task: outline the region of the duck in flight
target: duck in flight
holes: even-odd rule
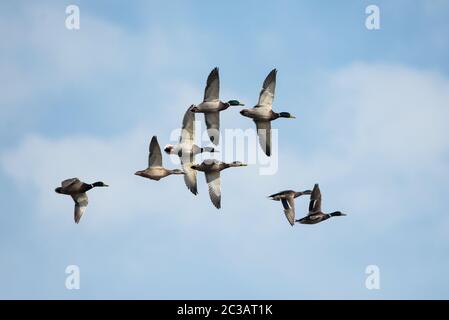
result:
[[[321,207],[321,193],[318,184],[315,184],[310,198],[309,208],[309,212],[307,216],[303,218],[295,221],[304,224],[315,224],[336,216],[345,216],[347,215],[339,211],[336,211],[332,213],[327,214],[322,212]]]
[[[275,93],[277,69],[273,69],[268,75],[264,81],[257,105],[250,109],[244,109],[239,112],[246,117],[252,118],[256,125],[260,145],[267,156],[271,156],[271,121],[281,118],[286,118],[291,119],[296,118],[288,112],[281,112],[277,113],[272,110],[272,106]]]
[[[78,224],[82,216],[85,211],[88,204],[88,197],[86,192],[96,187],[109,187],[103,182],[95,182],[91,184],[84,183],[77,178],[73,178],[62,181],[61,186],[56,188],[54,192],[61,194],[70,195],[73,199],[75,203],[74,218],[76,224]]]
[[[194,170],[201,171],[205,173],[206,181],[208,185],[209,192],[210,198],[212,202],[217,209],[221,209],[221,195],[220,176],[220,172],[225,169],[232,167],[237,167],[248,166],[238,161],[230,163],[226,163],[216,160],[209,160],[211,159],[203,161],[200,165],[193,165],[190,167]]]
[[[148,168],[147,169],[135,172],[135,175],[154,180],[158,181],[162,178],[166,177],[173,174],[177,175],[184,174],[183,170],[175,169],[171,170],[163,167],[162,162],[162,156],[160,147],[156,136],[153,136],[150,143],[149,150]]]
[[[190,110],[196,113],[204,113],[208,134],[212,143],[218,145],[219,141],[219,137],[220,117],[219,112],[227,109],[231,106],[243,106],[245,105],[237,100],[229,100],[228,102],[224,102],[219,99],[219,91],[220,87],[219,76],[219,70],[216,66],[210,73],[207,79],[203,102],[198,105],[197,106],[193,105]]]
[[[179,143],[175,145],[168,144],[163,150],[168,154],[174,154],[179,156],[184,173],[184,180],[187,187],[193,194],[197,195],[197,171],[192,169],[191,167],[194,161],[195,155],[205,152],[216,152],[215,148],[207,147],[200,147],[194,144],[195,136],[195,128],[194,124],[195,120],[195,113],[190,111],[190,106],[185,113],[182,124],[182,129],[179,141]]]
[[[295,222],[295,201],[294,199],[303,195],[309,195],[313,192],[310,190],[306,190],[301,192],[297,192],[292,190],[286,190],[275,194],[270,195],[269,198],[276,201],[281,201],[284,208],[284,212],[287,219],[291,226],[293,226]]]

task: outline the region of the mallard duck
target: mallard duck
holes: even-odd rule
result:
[[[297,192],[292,190],[287,190],[274,194],[270,195],[269,198],[276,201],[281,201],[284,208],[284,212],[289,223],[293,226],[295,222],[295,203],[294,199],[303,195],[309,195],[313,192],[310,190],[306,190],[301,192]]]
[[[232,167],[237,167],[248,166],[238,161],[230,163],[225,163],[220,161],[214,160],[204,160],[200,165],[193,165],[190,167],[194,170],[201,171],[205,173],[206,181],[208,185],[209,192],[210,198],[212,202],[217,209],[221,209],[221,198],[220,175],[220,171]]]
[[[138,171],[134,174],[136,175],[158,181],[162,178],[174,174],[179,175],[185,173],[181,170],[177,169],[172,170],[164,168],[162,165],[162,156],[159,144],[158,145],[157,137],[153,136],[150,143],[149,150],[149,163],[148,168],[144,170]]]
[[[296,118],[288,112],[281,112],[277,113],[272,110],[272,105],[275,93],[277,69],[273,69],[266,78],[259,96],[259,100],[257,105],[250,109],[244,109],[239,112],[246,117],[252,118],[256,124],[260,145],[267,156],[271,156],[271,121],[280,118],[287,118],[292,119]]]
[[[61,194],[70,195],[73,199],[75,203],[74,219],[76,224],[78,224],[88,204],[88,197],[86,193],[88,191],[95,187],[109,187],[105,183],[100,181],[89,184],[85,183],[81,181],[77,178],[67,179],[61,182],[61,187],[56,187],[55,192]]]
[[[181,135],[178,144],[174,145],[169,144],[165,146],[164,151],[168,154],[174,154],[179,156],[184,173],[184,180],[187,187],[193,194],[197,195],[197,181],[196,174],[198,172],[190,168],[193,163],[195,155],[205,152],[215,152],[216,150],[210,147],[200,147],[194,144],[195,136],[195,128],[194,124],[195,120],[195,113],[191,112],[189,107],[185,113],[183,118]]]
[[[219,81],[219,70],[216,66],[211,72],[208,77],[204,95],[204,101],[197,106],[193,105],[190,110],[196,113],[204,113],[208,134],[212,143],[218,146],[219,140],[219,135],[220,119],[219,112],[227,109],[231,106],[245,106],[237,100],[229,100],[228,102],[224,102],[219,99],[219,90],[220,86]]]
[[[345,216],[347,215],[339,211],[336,211],[332,213],[326,214],[321,211],[321,193],[318,184],[315,184],[310,198],[309,208],[309,212],[307,216],[303,218],[295,221],[304,224],[315,224],[336,216]]]

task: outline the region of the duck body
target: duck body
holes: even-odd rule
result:
[[[272,121],[277,119],[281,117],[280,113],[277,113],[267,107],[257,105],[253,108],[249,109],[243,109],[240,113],[244,116],[252,119],[255,121]]]
[[[70,195],[82,193],[86,192],[94,188],[93,184],[88,184],[79,180],[78,178],[71,178],[73,179],[68,179],[62,182],[66,186],[57,187],[54,192],[61,194]]]
[[[286,190],[269,196],[270,199],[271,197],[271,200],[279,201],[283,199],[292,198],[294,198],[293,199],[303,195],[310,195],[312,191],[311,190],[307,190],[300,192],[299,192],[292,190]]]
[[[201,164],[192,166],[195,170],[207,173],[215,172],[219,172],[231,166],[231,164],[226,163],[216,160],[209,161],[205,160]]]
[[[195,144],[186,143],[182,142],[184,143],[179,143],[175,145],[167,145],[164,149],[164,150],[167,154],[176,155],[181,158],[184,157],[190,158],[202,153],[207,152],[215,152],[215,148],[207,147],[199,147],[199,146]]]
[[[223,111],[229,108],[230,106],[229,102],[224,102],[218,99],[213,99],[215,100],[208,101],[204,101],[197,105],[192,107],[191,111],[197,113],[210,113]]]
[[[316,224],[326,220],[330,218],[331,217],[330,214],[318,213],[314,213],[316,214],[311,214],[307,216],[296,221],[297,222],[301,224]]]
[[[182,171],[178,169],[170,170],[163,167],[152,167],[141,171],[136,172],[136,175],[153,180],[159,181],[161,179],[173,174],[183,174],[183,172]]]

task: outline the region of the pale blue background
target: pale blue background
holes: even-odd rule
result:
[[[238,299],[385,298],[449,298],[449,222],[447,198],[449,147],[449,39],[449,1],[351,1],[174,1],[0,1],[0,298],[63,298]],[[239,98],[250,106],[255,103],[265,75],[275,66],[279,71],[275,104],[278,111],[291,111],[298,120],[279,120],[272,125],[279,129],[279,172],[273,176],[259,176],[256,165],[222,173],[223,196],[221,213],[211,206],[204,180],[199,174],[200,195],[196,198],[186,190],[180,177],[170,177],[160,182],[146,181],[132,174],[145,166],[148,140],[156,133],[162,145],[169,142],[171,130],[178,127],[187,105],[200,102],[206,76],[215,65],[220,67],[223,99]],[[285,189],[309,189],[319,181],[323,194],[323,210],[342,210],[350,215],[317,225],[289,227],[279,204],[266,200],[266,195]],[[93,190],[90,195],[91,202],[79,226],[73,223],[71,199],[54,194],[53,189],[65,178],[74,176],[90,181],[100,179],[112,185],[108,190]],[[234,109],[222,114],[222,128],[253,128],[253,124]],[[365,28],[365,6],[376,3],[381,9],[381,30],[371,32]],[[81,11],[81,29],[73,32],[64,28],[66,5],[78,4]],[[70,291],[65,288],[65,268],[72,263],[81,268],[81,289]],[[376,264],[381,272],[381,290],[372,291],[365,289],[365,266]],[[298,216],[306,212],[306,200],[297,201]],[[177,166],[164,158],[168,168]]]

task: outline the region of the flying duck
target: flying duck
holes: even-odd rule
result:
[[[296,118],[287,112],[283,112],[277,113],[272,110],[272,105],[275,93],[277,69],[273,69],[268,75],[263,83],[263,87],[260,93],[257,105],[250,109],[244,109],[239,112],[246,117],[252,118],[256,124],[260,145],[267,156],[271,156],[271,121],[280,118]]]
[[[336,211],[332,213],[326,214],[321,211],[321,193],[318,184],[315,184],[310,198],[309,208],[309,212],[307,216],[303,218],[295,221],[304,224],[315,224],[336,216],[345,216],[347,215],[339,211]]]
[[[284,211],[285,215],[291,226],[293,226],[295,222],[295,204],[294,199],[300,196],[305,195],[309,195],[313,192],[310,190],[306,190],[301,192],[297,192],[292,190],[287,190],[274,194],[270,195],[271,200],[280,201],[281,201],[284,208]]]
[[[180,159],[184,173],[184,180],[187,187],[193,194],[197,195],[197,171],[190,169],[194,161],[195,155],[205,152],[215,152],[215,148],[206,147],[202,148],[194,144],[195,136],[195,128],[194,124],[195,120],[195,113],[190,111],[190,106],[185,113],[182,124],[182,129],[178,144],[174,145],[168,144],[163,150],[168,154],[176,154]]]
[[[70,195],[73,199],[75,203],[74,219],[76,224],[78,224],[82,216],[85,211],[88,204],[88,197],[86,193],[88,191],[95,187],[109,187],[103,182],[97,182],[90,184],[85,183],[81,181],[77,178],[67,179],[61,182],[61,187],[56,187],[55,192],[61,194]]]
[[[167,169],[162,166],[162,156],[159,144],[158,145],[157,137],[153,136],[150,143],[149,150],[149,163],[148,168],[144,170],[138,171],[134,174],[136,175],[158,181],[162,178],[174,174],[184,174],[183,170],[175,169],[171,170]]]
[[[232,167],[237,167],[248,166],[238,161],[230,163],[225,163],[220,161],[208,159],[204,161],[198,165],[193,165],[190,167],[194,170],[201,171],[205,173],[206,181],[208,185],[209,192],[210,198],[212,202],[217,209],[221,209],[221,198],[220,175],[220,171]]]
[[[204,113],[208,134],[212,143],[218,146],[219,140],[219,135],[220,119],[219,112],[227,109],[231,106],[245,106],[237,100],[229,100],[228,102],[224,102],[219,99],[219,90],[220,86],[219,81],[219,70],[216,66],[210,73],[207,80],[207,84],[205,89],[204,98],[203,102],[198,105],[197,106],[193,105],[190,110],[196,113]]]

